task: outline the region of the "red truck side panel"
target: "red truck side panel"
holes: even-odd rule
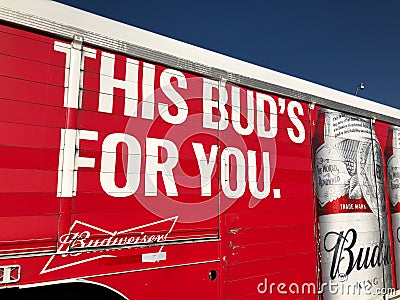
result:
[[[363,276],[377,287],[395,288],[397,272],[397,199],[398,178],[397,161],[400,131],[386,124],[267,93],[200,76],[102,49],[55,39],[49,35],[0,24],[0,243],[0,296],[3,287],[25,287],[49,284],[55,287],[77,281],[102,285],[129,299],[169,298],[182,299],[260,299],[265,297],[311,299],[352,299],[352,295],[339,295],[325,288],[328,283],[364,285]]]

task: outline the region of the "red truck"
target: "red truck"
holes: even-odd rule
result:
[[[1,0],[0,8],[0,299],[288,299],[377,299],[395,295],[400,281],[400,140],[400,110],[324,87],[148,32],[48,0]]]

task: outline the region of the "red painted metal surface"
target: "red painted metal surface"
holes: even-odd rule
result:
[[[0,25],[0,256],[0,265],[20,265],[21,276],[17,283],[4,283],[0,287],[32,285],[82,279],[103,284],[132,299],[154,299],[164,297],[178,299],[232,299],[285,298],[318,299],[318,291],[293,293],[287,289],[289,285],[311,285],[317,289],[321,286],[321,240],[319,231],[318,200],[314,191],[315,135],[324,128],[318,125],[317,108],[311,109],[305,103],[236,86],[97,49],[84,47],[81,53],[80,72],[73,74],[70,42],[6,25]],[[387,144],[389,125],[377,122],[375,128],[381,148]],[[67,99],[69,76],[81,82],[76,99]],[[280,283],[287,286],[282,292],[276,288]],[[216,271],[216,278],[209,278],[210,271]],[[392,249],[396,240],[390,235]]]

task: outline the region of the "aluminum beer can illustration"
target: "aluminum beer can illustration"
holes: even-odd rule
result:
[[[391,208],[393,238],[395,262],[396,264],[396,275],[397,287],[400,287],[400,128],[395,126],[390,126],[388,130],[388,135],[385,153],[385,157],[387,165],[387,172],[388,192]]]
[[[387,215],[385,201],[385,192],[382,159],[382,152],[371,121],[367,119],[327,109],[319,109],[313,138],[314,164],[314,178],[318,209],[321,268],[321,288],[324,299],[375,299],[378,289],[392,287],[390,247]]]

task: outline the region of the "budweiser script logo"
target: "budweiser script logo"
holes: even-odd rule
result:
[[[382,233],[382,237],[378,244],[366,247],[357,247],[357,231],[352,228],[346,232],[342,231],[338,232],[333,231],[326,233],[323,244],[325,251],[333,253],[333,256],[330,271],[330,275],[331,281],[344,275],[347,276],[351,274],[353,270],[359,270],[377,267],[390,264],[390,245],[385,243],[384,237],[384,233]]]
[[[52,255],[40,273],[42,274],[74,266],[103,258],[112,258],[117,256],[109,253],[103,255],[104,251],[109,252],[116,249],[136,247],[142,245],[156,245],[166,241],[175,226],[178,216],[167,219],[142,225],[124,230],[111,232],[84,222],[76,220],[71,227],[68,234],[65,234],[59,237],[59,245],[56,254]],[[164,245],[159,245],[158,253],[155,253],[153,261],[157,261]]]

